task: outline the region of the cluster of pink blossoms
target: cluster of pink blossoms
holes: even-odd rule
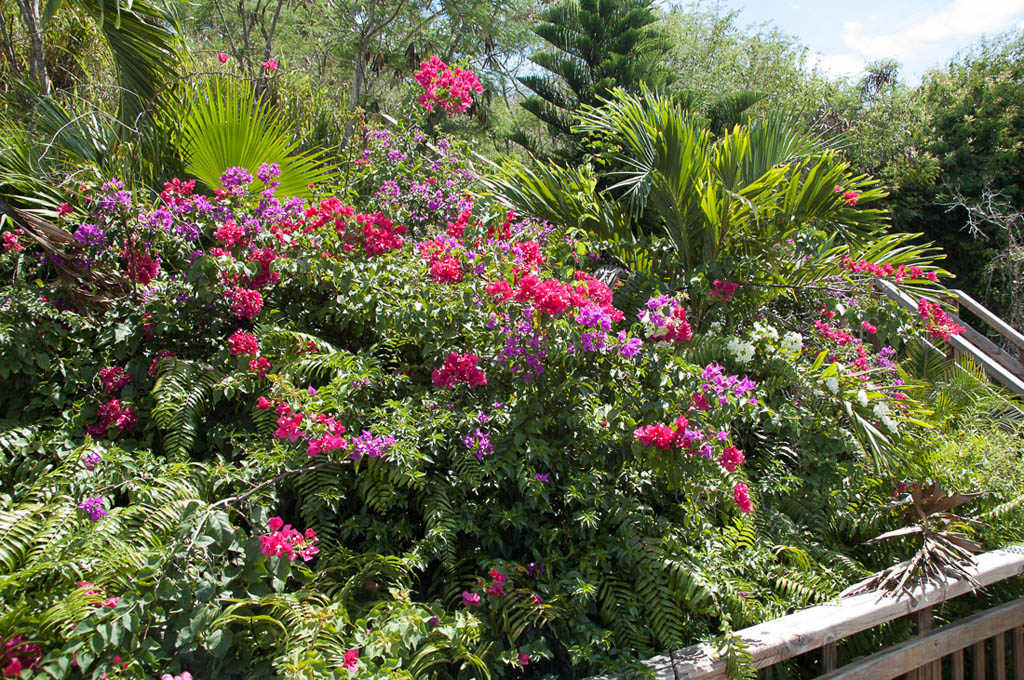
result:
[[[838,185],[833,188],[836,193],[841,193],[843,198],[851,207],[856,205],[859,199],[860,193],[855,191],[845,191],[843,187]]]
[[[104,391],[109,395],[117,393],[126,385],[132,381],[132,375],[126,372],[123,367],[117,366],[100,369],[99,373],[99,377],[103,385]]]
[[[314,420],[325,428],[325,433],[319,437],[310,437],[307,446],[307,455],[314,457],[322,453],[348,448],[349,443],[342,435],[346,432],[346,428],[334,418],[323,414],[317,414]]]
[[[314,530],[310,528],[306,529],[305,533],[301,533],[278,517],[273,517],[268,522],[268,527],[272,534],[260,536],[262,553],[269,557],[287,557],[291,562],[300,557],[304,561],[308,563],[320,550],[314,545],[318,540]]]
[[[144,286],[149,285],[156,276],[159,271],[159,258],[153,259],[146,253],[131,249],[126,248],[122,251],[121,255],[127,262],[125,269],[134,282]]]
[[[228,220],[217,228],[213,234],[214,238],[223,243],[227,247],[231,247],[243,243],[245,239],[246,232],[245,228],[237,224],[232,220]]]
[[[251,334],[238,329],[228,338],[229,351],[232,356],[245,355],[251,355],[255,356],[259,354],[259,344],[257,338]]]
[[[578,270],[574,275],[574,283],[563,283],[554,279],[541,280],[536,273],[531,272],[519,278],[517,287],[513,288],[505,281],[493,282],[486,287],[486,293],[502,300],[514,299],[517,303],[531,303],[534,309],[552,316],[557,316],[572,308],[586,308],[593,307],[603,312],[612,321],[617,322],[623,319],[623,313],[612,305],[612,292],[606,285],[584,272]]]
[[[901,284],[908,279],[914,280],[925,279],[936,283],[938,279],[937,273],[933,271],[925,272],[922,268],[915,266],[901,265],[895,269],[890,263],[878,264],[865,260],[855,261],[847,256],[841,256],[840,265],[852,273],[861,273],[866,272],[880,279],[891,275],[897,284]]]
[[[714,280],[709,296],[716,298],[723,302],[729,302],[734,296],[738,287],[739,283],[732,283],[719,280]]]
[[[0,667],[5,677],[20,677],[23,670],[32,670],[40,663],[42,656],[42,649],[40,644],[24,642],[22,635],[15,635],[4,642],[3,646],[0,650]]]
[[[416,244],[423,259],[427,261],[432,280],[441,283],[457,283],[463,280],[462,265],[456,253],[464,249],[457,239],[446,233],[437,235],[432,239]]]
[[[178,675],[174,675],[167,673],[161,675],[160,680],[193,680],[193,676],[189,672],[185,671]]]
[[[429,111],[434,111],[435,104],[452,115],[466,111],[474,103],[470,94],[483,92],[483,88],[473,71],[450,67],[435,55],[420,64],[420,71],[415,74],[415,80],[425,91],[416,98],[419,104]]]
[[[247,319],[251,319],[262,310],[263,303],[262,294],[258,291],[237,287],[227,292],[227,297],[231,304],[231,308],[234,314],[240,318]]]
[[[480,357],[471,353],[461,354],[451,351],[447,356],[443,365],[432,372],[432,380],[434,384],[443,387],[447,390],[451,390],[461,383],[466,383],[471,389],[488,383],[485,372],[477,366]]]
[[[826,339],[832,340],[841,346],[855,343],[856,339],[849,333],[840,329],[834,328],[829,324],[820,320],[815,320],[814,325],[820,336]]]
[[[508,576],[496,570],[490,570],[491,583],[486,586],[485,592],[488,596],[495,597],[499,597],[507,595],[504,589],[504,584],[507,580]],[[480,606],[481,602],[481,598],[479,594],[471,591],[463,591],[462,598],[464,606]],[[484,582],[480,580],[481,586]]]
[[[137,425],[137,414],[129,407],[122,407],[121,401],[117,399],[112,399],[108,402],[100,405],[98,411],[99,419],[98,423],[87,425],[85,430],[95,439],[100,439],[111,436],[109,427],[113,424],[118,432],[111,437],[120,436]]]
[[[9,231],[3,232],[2,237],[4,250],[8,251],[19,252],[23,251],[24,247],[20,242],[19,235],[24,233],[22,229],[18,229],[13,232]]]
[[[930,302],[922,298],[918,304],[918,313],[921,318],[926,320],[926,329],[931,337],[938,338],[948,341],[954,335],[962,334],[965,329],[950,318],[940,304]]]
[[[742,513],[746,514],[750,513],[753,508],[753,504],[749,494],[749,490],[746,484],[740,482],[735,485],[734,490],[734,501]]]

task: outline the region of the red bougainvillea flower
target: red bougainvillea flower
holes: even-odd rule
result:
[[[877,333],[877,327],[867,321],[863,321],[861,325],[863,330],[868,333],[873,335]]]
[[[723,468],[729,472],[735,472],[741,464],[746,460],[743,452],[734,446],[727,446],[719,457],[718,462]]]
[[[3,244],[4,250],[18,252],[24,251],[24,247],[20,242],[17,233],[7,231],[2,234]],[[23,233],[20,229],[16,232]]]
[[[741,482],[735,485],[734,490],[734,500],[740,511],[746,514],[752,511],[753,504],[749,495],[748,486]]]
[[[237,287],[227,292],[226,295],[231,304],[231,308],[234,314],[239,317],[245,319],[251,319],[262,310],[263,302],[262,296],[259,291]]]
[[[353,649],[345,652],[343,659],[343,667],[350,672],[356,670],[358,663],[358,657],[359,655],[358,650]]]
[[[423,108],[433,112],[435,104],[452,115],[464,112],[473,104],[471,93],[480,93],[484,90],[473,71],[456,68],[451,68],[436,55],[425,61],[420,63],[420,70],[415,76],[416,81],[425,91],[416,99]]]
[[[62,203],[58,206],[56,211],[58,216],[66,216],[72,212],[72,208],[67,202]]]
[[[271,362],[265,357],[257,357],[249,362],[249,369],[256,372],[258,378],[264,378],[271,367]]]
[[[228,60],[228,56],[226,53],[220,52],[217,55],[219,62],[223,64],[227,62]]]
[[[301,557],[302,560],[308,562],[320,551],[313,544],[319,541],[313,529],[307,529],[303,535],[289,524],[285,524],[280,517],[273,517],[268,522],[268,527],[272,534],[260,536],[262,553],[269,557],[286,557],[291,561]]]
[[[229,351],[232,356],[245,355],[251,355],[256,356],[259,352],[259,344],[256,337],[239,329],[234,332],[227,340],[229,347]]]
[[[278,67],[278,62],[273,59],[268,59],[261,62],[261,66],[268,71],[275,71]]]
[[[460,354],[450,351],[442,367],[433,370],[432,379],[434,384],[443,387],[447,390],[451,390],[461,383],[465,383],[471,388],[488,384],[485,372],[476,366],[480,358],[472,353]]]

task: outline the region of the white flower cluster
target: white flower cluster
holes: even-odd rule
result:
[[[733,337],[727,345],[727,349],[739,364],[743,364],[748,362],[754,357],[755,351],[755,344]]]
[[[790,331],[783,336],[780,347],[783,351],[791,354],[800,352],[803,346],[803,338],[801,334],[797,332]]]
[[[750,335],[750,339],[755,342],[763,339],[767,339],[774,342],[779,340],[779,334],[776,328],[768,324],[762,324],[759,322],[754,322],[753,329]]]
[[[838,380],[836,376],[829,376],[826,380],[826,386],[832,394],[838,394],[839,386]]]
[[[865,390],[862,389],[857,392],[857,400],[860,405],[865,408],[868,406],[869,400]]]
[[[890,415],[890,410],[888,406],[885,402],[880,401],[874,406],[873,411],[874,415],[878,418],[885,427],[892,432],[898,432],[898,424]]]

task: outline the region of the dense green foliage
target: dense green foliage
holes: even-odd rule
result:
[[[948,530],[992,548],[1023,540],[1021,405],[993,388],[975,365],[946,359],[943,341],[959,331],[940,306],[952,277],[941,249],[958,217],[942,209],[944,181],[969,202],[990,185],[1017,203],[1019,54],[1004,42],[907,88],[893,63],[876,63],[858,84],[805,73],[801,48],[773,30],[740,31],[733,15],[705,9],[657,14],[648,4],[611,1],[552,6],[530,27],[530,3],[361,1],[325,4],[313,19],[283,2],[179,6],[182,18],[139,0],[99,16],[78,2],[36,7],[49,30],[30,40],[32,12],[16,22],[12,2],[0,0],[5,76],[0,148],[0,672],[27,677],[351,678],[572,678],[632,668],[644,657],[709,638],[721,643],[734,676],[749,674],[747,651],[736,630],[836,596],[847,586],[916,554],[916,540],[864,542],[915,521],[911,493],[935,482],[953,491],[982,491]],[[518,126],[558,160],[497,155]],[[896,626],[843,642],[841,660],[910,632]],[[922,301],[915,314],[874,293],[880,278]],[[1011,581],[991,593],[950,606],[948,616],[1019,593]],[[778,667],[783,678],[815,672],[814,659]],[[434,53],[448,63],[428,73],[416,63]],[[551,77],[517,69],[526,54]],[[97,37],[127,31],[120,48]],[[531,28],[549,45],[530,52]],[[515,92],[518,75],[539,99]],[[476,66],[483,91],[461,69]]]

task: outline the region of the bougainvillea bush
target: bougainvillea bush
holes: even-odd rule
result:
[[[601,243],[567,225],[545,223],[481,196],[465,142],[427,139],[412,112],[399,126],[368,126],[334,182],[313,188],[314,200],[276,195],[277,167],[227,168],[212,194],[183,177],[149,202],[112,177],[78,188],[57,223],[72,239],[48,248],[13,226],[5,227],[0,308],[3,511],[0,515],[0,663],[6,676],[116,678],[573,677],[623,667],[656,652],[715,636],[832,595],[893,555],[859,545],[899,517],[892,509],[860,522],[869,509],[885,508],[903,480],[900,466],[927,430],[896,353],[905,339],[957,332],[931,298],[917,317],[869,295],[873,276],[939,289],[934,265],[836,260],[834,281],[809,286],[799,304],[766,297],[748,282],[687,277],[639,282],[606,264]],[[73,279],[66,271],[102,273],[103,279]]]

